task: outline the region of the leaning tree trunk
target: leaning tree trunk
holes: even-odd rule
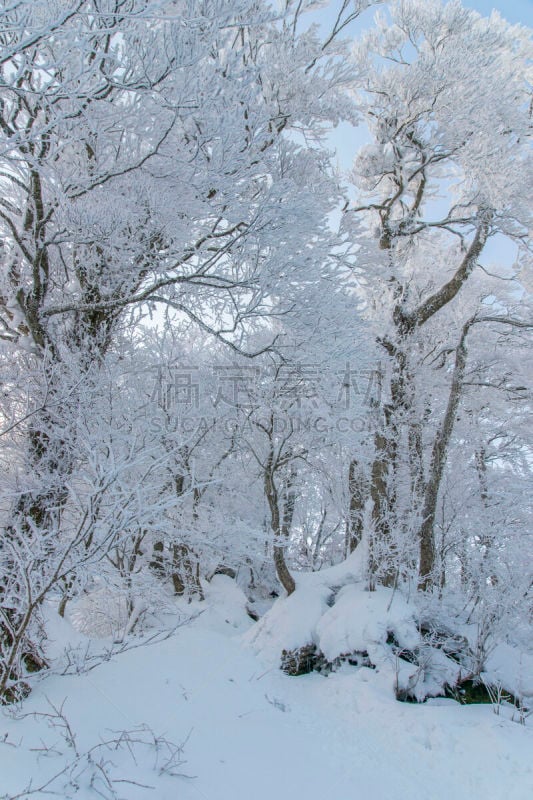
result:
[[[466,346],[466,337],[473,320],[469,320],[463,327],[459,343],[456,350],[455,363],[447,406],[441,425],[434,440],[429,471],[429,475],[426,485],[422,516],[422,521],[419,531],[420,558],[419,563],[419,588],[423,590],[431,589],[434,583],[435,573],[436,552],[434,530],[435,517],[440,486],[446,460],[447,452],[453,429],[460,397],[466,362],[467,353]]]
[[[278,578],[288,595],[292,594],[296,587],[295,582],[286,564],[285,552],[289,539],[295,503],[295,496],[293,491],[294,473],[292,473],[288,481],[285,499],[282,510],[280,510],[280,500],[274,477],[273,466],[272,468],[273,458],[271,455],[265,469],[264,476],[264,483],[265,493],[269,505],[271,520],[271,527],[274,537],[274,546],[273,551],[275,568]]]

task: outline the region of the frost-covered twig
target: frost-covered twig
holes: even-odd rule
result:
[[[1,800],[17,800],[43,794],[65,797],[65,791],[69,792],[68,797],[77,794],[83,783],[89,786],[92,791],[106,800],[128,800],[117,792],[122,784],[126,784],[155,792],[156,787],[133,778],[115,774],[118,766],[108,757],[108,753],[120,751],[127,753],[134,766],[138,767],[137,752],[144,749],[152,752],[154,756],[152,770],[160,776],[165,775],[172,777],[193,778],[179,770],[185,762],[183,756],[184,747],[190,736],[190,731],[182,743],[174,743],[163,735],[158,735],[146,724],[127,730],[112,731],[110,737],[82,752],[77,749],[75,734],[63,710],[64,702],[58,707],[49,701],[52,712],[33,712],[24,716],[42,717],[53,728],[58,728],[68,747],[74,749],[75,755],[66,765],[47,780],[36,786],[32,779],[23,790],[17,793],[3,795]],[[43,743],[43,751],[52,751],[55,756],[57,751]]]

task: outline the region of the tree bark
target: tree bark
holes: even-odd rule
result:
[[[464,324],[456,352],[454,368],[447,406],[442,422],[434,441],[422,513],[422,522],[418,534],[420,551],[419,568],[419,588],[425,591],[433,588],[435,577],[435,567],[436,555],[434,533],[435,516],[440,486],[446,461],[447,451],[455,422],[457,409],[459,404],[466,363],[467,352],[466,347],[466,337],[473,320],[469,320]]]
[[[361,541],[363,533],[363,520],[365,502],[366,484],[362,471],[356,459],[355,458],[350,461],[348,476],[349,512],[346,529],[346,554],[349,555],[355,550]]]
[[[264,472],[264,482],[265,492],[270,509],[271,527],[274,537],[274,563],[278,579],[289,596],[296,588],[295,582],[286,564],[285,553],[290,534],[295,503],[295,496],[292,489],[293,473],[289,479],[283,510],[280,510],[280,500],[273,473],[273,454],[271,453]]]
[[[199,562],[192,551],[185,543],[173,545],[173,561],[172,580],[175,594],[179,596],[187,595],[191,599],[195,594],[203,601],[204,595],[200,580]]]

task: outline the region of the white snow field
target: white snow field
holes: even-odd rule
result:
[[[399,800],[530,800],[533,796],[533,729],[511,720],[511,708],[502,707],[498,716],[490,705],[461,706],[450,699],[434,699],[422,704],[401,704],[393,698],[388,670],[343,666],[336,674],[290,677],[281,672],[263,641],[273,639],[271,624],[287,601],[278,601],[264,619],[255,625],[245,613],[245,597],[231,579],[218,575],[209,586],[206,601],[186,608],[203,612],[164,641],[124,651],[83,674],[51,675],[37,681],[31,695],[15,713],[4,708],[0,721],[0,798],[14,797],[147,800]],[[83,647],[83,637],[58,617],[50,627],[58,653],[68,639]],[[180,755],[167,743],[184,744]]]

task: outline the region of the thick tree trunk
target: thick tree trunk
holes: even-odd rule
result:
[[[379,431],[375,436],[375,456],[372,464],[371,475],[371,487],[370,494],[372,501],[372,516],[373,530],[370,544],[369,561],[370,589],[375,588],[376,575],[380,573],[380,580],[386,587],[394,584],[395,571],[388,566],[384,567],[383,562],[383,555],[387,550],[387,562],[393,555],[389,552],[392,548],[390,523],[392,510],[389,498],[388,481],[391,465],[389,445],[388,439]]]
[[[398,524],[397,505],[397,483],[398,463],[401,445],[400,439],[402,427],[410,411],[410,398],[412,389],[408,367],[407,355],[403,350],[389,346],[389,351],[392,358],[392,375],[390,383],[390,397],[383,410],[383,418],[374,437],[375,454],[371,470],[371,487],[373,535],[371,540],[369,569],[372,587],[377,577],[382,585],[391,587],[396,584],[400,566],[398,553],[394,533]]]

